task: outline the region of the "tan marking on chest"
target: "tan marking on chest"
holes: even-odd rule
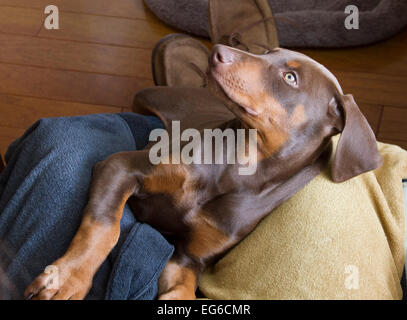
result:
[[[193,256],[199,258],[206,258],[218,253],[222,252],[230,243],[231,238],[218,228],[206,217],[201,215],[195,218],[193,222],[193,228],[190,235],[191,237],[187,246],[188,253]]]
[[[179,164],[173,164],[169,165],[163,164],[155,167],[150,175],[144,178],[144,192],[155,194],[166,194],[172,197],[176,206],[181,207],[192,206],[196,198],[196,187],[194,181],[185,165]]]
[[[188,172],[183,166],[179,165],[159,165],[154,168],[153,172],[144,179],[144,187],[147,192],[154,193],[173,193],[177,190],[183,188],[184,185],[188,178]]]

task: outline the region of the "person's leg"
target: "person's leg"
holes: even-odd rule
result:
[[[163,126],[157,118],[128,114],[122,116],[121,115],[93,115],[81,117],[45,119],[38,121],[20,138],[11,145],[6,155],[7,166],[0,176],[0,262],[7,279],[6,283],[0,284],[0,294],[5,298],[22,298],[25,288],[49,264],[64,254],[80,223],[83,207],[86,205],[93,165],[114,153],[139,149],[143,148],[147,143],[149,133],[152,129]],[[109,271],[112,267],[107,260],[95,278],[93,297],[102,298],[108,281]],[[127,206],[123,217],[129,224],[123,223],[121,242],[135,220]],[[157,238],[161,237],[157,231]]]

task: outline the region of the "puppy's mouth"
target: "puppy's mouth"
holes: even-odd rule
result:
[[[240,81],[236,79],[232,76],[226,77],[213,67],[209,67],[209,72],[212,77],[215,81],[218,86],[226,96],[230,100],[241,109],[250,115],[255,117],[259,115],[259,113],[251,107],[241,102],[237,97],[240,95],[246,95],[244,86]]]

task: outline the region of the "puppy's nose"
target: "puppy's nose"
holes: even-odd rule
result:
[[[232,50],[226,46],[222,45],[217,45],[213,48],[212,57],[212,63],[216,65],[219,64],[230,64],[234,62],[234,55]]]

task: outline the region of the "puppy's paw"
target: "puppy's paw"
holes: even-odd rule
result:
[[[73,269],[61,267],[62,266],[56,263],[46,267],[43,273],[42,273],[26,288],[24,295],[26,299],[41,300],[80,300],[84,298],[91,288],[92,282],[92,278],[84,270],[78,269]]]
[[[189,289],[181,285],[177,285],[169,291],[164,293],[159,294],[158,300],[195,300],[196,296],[194,292],[189,290]]]

